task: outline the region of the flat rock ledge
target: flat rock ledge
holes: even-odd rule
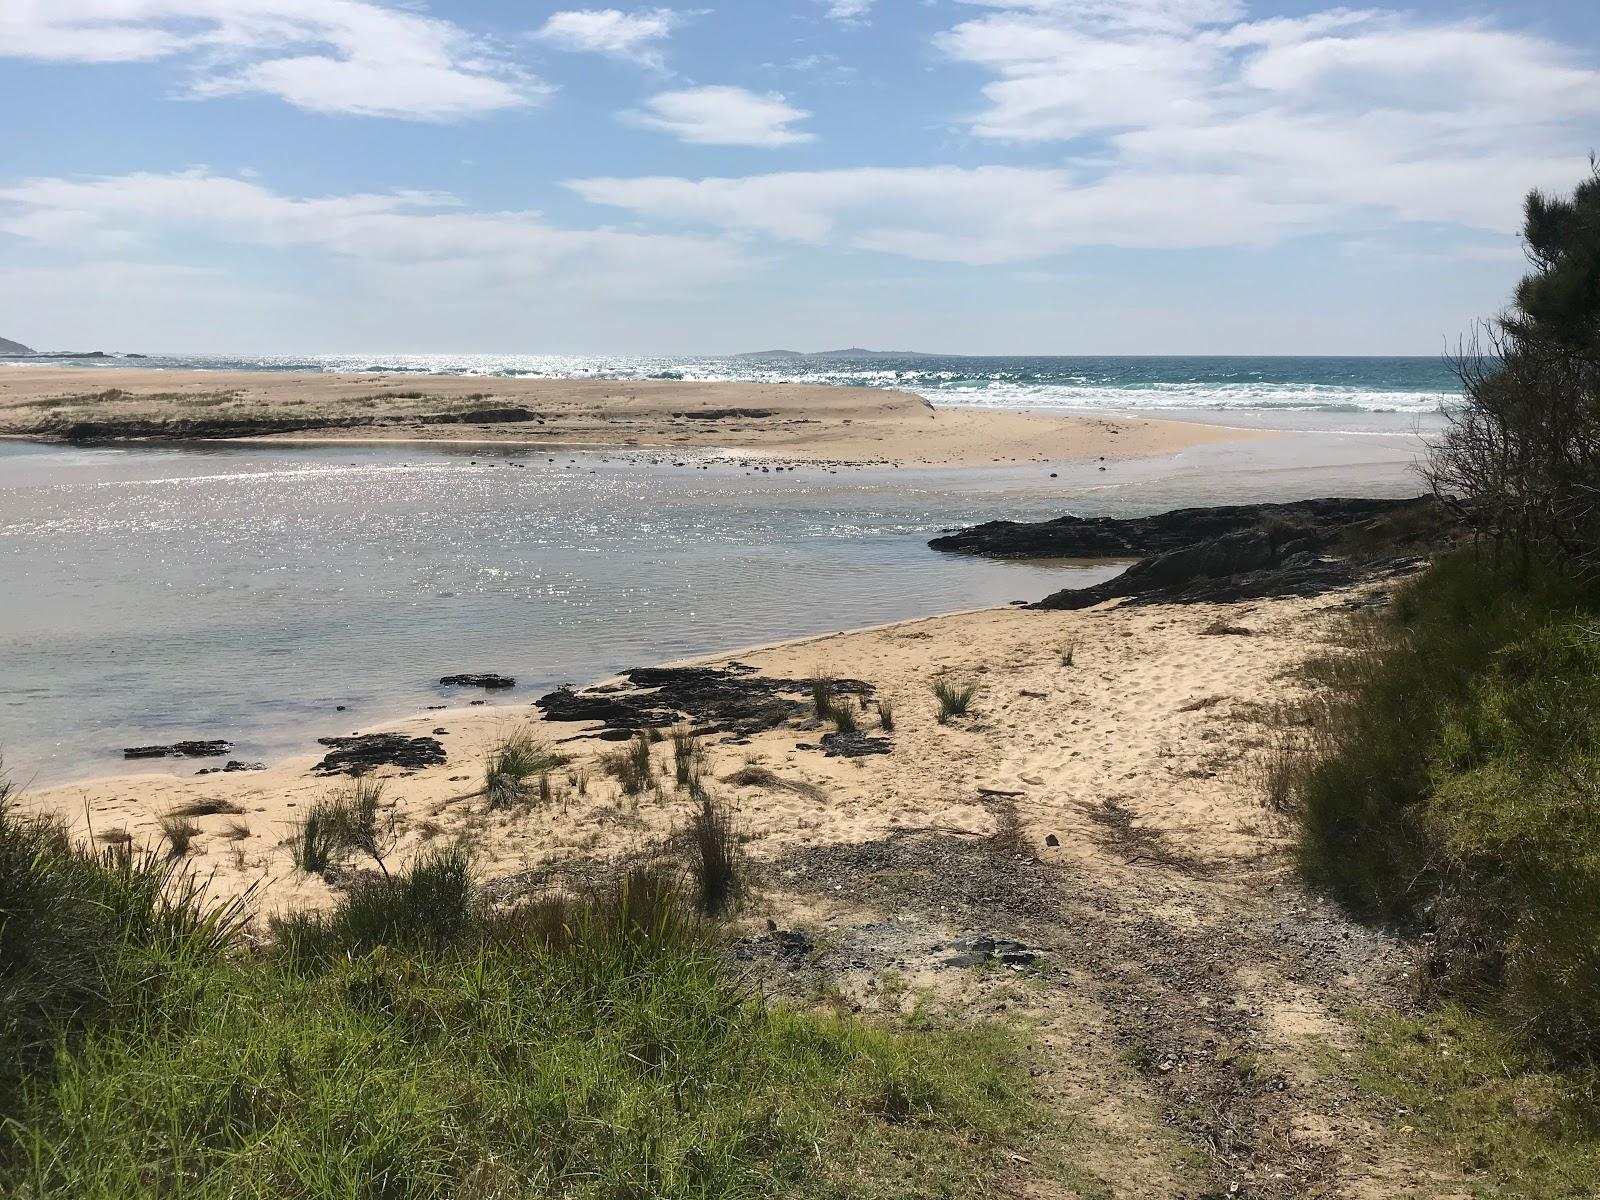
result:
[[[187,740],[165,745],[152,745],[124,748],[124,759],[149,759],[169,757],[221,757],[233,749],[233,743],[222,739],[206,740]]]
[[[624,673],[625,682],[577,690],[562,687],[534,701],[547,720],[562,722],[599,722],[602,727],[596,734],[603,740],[626,740],[641,730],[660,729],[686,722],[699,734],[730,734],[739,739],[812,717],[811,681],[764,676],[746,664],[734,662],[724,667],[667,667],[637,668]],[[873,685],[855,679],[837,679],[832,684],[834,695],[872,696]]]
[[[1027,608],[1074,611],[1117,599],[1129,603],[1227,603],[1244,600],[1316,596],[1370,579],[1419,569],[1429,552],[1459,537],[1464,527],[1460,513],[1430,495],[1405,500],[1341,498],[1184,510],[1130,519],[1064,517],[1037,523],[993,522],[931,541],[936,549],[1011,558],[1048,557],[1082,558],[1140,554],[1141,558],[1111,580],[1086,588],[1060,590]]]
[[[321,738],[318,743],[329,748],[329,752],[312,770],[314,774],[325,776],[340,774],[359,776],[383,766],[393,766],[408,770],[417,770],[446,763],[446,753],[443,745],[434,737],[411,737],[397,733],[376,734]]]

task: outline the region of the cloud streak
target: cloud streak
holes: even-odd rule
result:
[[[683,142],[702,145],[739,146],[774,148],[815,140],[812,134],[789,128],[810,114],[793,106],[779,93],[758,94],[743,88],[727,86],[706,86],[665,92],[650,97],[641,108],[620,114],[624,123],[671,134]]]
[[[614,9],[561,11],[551,15],[533,37],[565,51],[596,53],[641,64],[656,70],[665,69],[661,45],[684,20],[684,16],[669,9],[656,8],[631,12]]]
[[[0,8],[0,57],[95,64],[176,60],[192,69],[192,97],[264,93],[311,112],[434,121],[455,120],[523,107],[541,101],[550,88],[530,73],[451,22],[365,0],[7,0]]]

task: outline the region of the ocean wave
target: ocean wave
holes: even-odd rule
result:
[[[485,377],[655,380],[900,388],[942,405],[1013,409],[1274,411],[1427,415],[1440,413],[1459,391],[1445,364],[1431,358],[1062,358],[1056,357],[962,358],[914,355],[849,359],[712,357],[708,356],[340,354],[308,356],[158,355],[136,361],[112,359],[80,364],[178,369],[439,374]]]

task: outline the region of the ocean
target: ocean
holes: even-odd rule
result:
[[[1296,414],[1371,415],[1385,418],[1376,427],[1395,429],[1395,418],[1435,417],[1461,389],[1444,357],[1069,357],[1035,356],[979,357],[922,354],[798,355],[779,353],[743,356],[351,354],[321,355],[157,355],[61,361],[69,365],[178,369],[425,373],[487,376],[779,382],[904,389],[938,404],[1015,409],[1233,414],[1253,421]]]

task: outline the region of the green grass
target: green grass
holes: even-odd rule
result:
[[[1595,1106],[1597,1078],[1561,1070],[1491,1021],[1453,1005],[1419,1018],[1365,1013],[1356,1018],[1362,1038],[1353,1060],[1353,1075],[1359,1087],[1381,1107],[1380,1119],[1391,1128],[1409,1126],[1434,1145],[1447,1150],[1478,1196],[1522,1200],[1585,1200],[1600,1193],[1600,1110]]]
[[[958,684],[946,679],[941,679],[933,682],[932,689],[938,703],[937,721],[943,724],[955,717],[968,715],[973,700],[977,692],[977,686],[973,684]]]
[[[456,1197],[912,1197],[969,1195],[987,1188],[1034,1131],[1018,1041],[1006,1029],[977,1023],[919,1034],[771,1004],[729,972],[713,926],[699,920],[661,872],[640,871],[580,899],[542,898],[505,912],[486,909],[461,850],[440,849],[390,878],[370,878],[330,913],[279,922],[277,945],[252,951],[239,944],[233,908],[212,917],[174,863],[73,850],[60,830],[3,816],[0,820],[0,975],[9,1120],[0,1130],[0,1194],[42,1199],[327,1197],[428,1200]]]
[[[600,761],[602,768],[616,778],[623,794],[629,796],[636,796],[649,789],[655,781],[655,771],[652,753],[652,740],[649,731],[640,730],[624,749],[615,751],[603,756]]]
[[[1488,557],[1461,551],[1400,591],[1390,612],[1358,622],[1344,646],[1309,668],[1318,693],[1311,707],[1310,754],[1285,787],[1300,824],[1299,856],[1304,872],[1358,910],[1381,918],[1427,923],[1437,934],[1432,964],[1437,983],[1574,1062],[1593,1062],[1600,1054],[1600,783],[1600,604],[1589,590],[1553,570],[1498,568]]]
[[[507,810],[529,802],[532,786],[529,781],[542,780],[549,772],[570,763],[570,756],[553,751],[527,730],[520,729],[503,736],[490,749],[485,769],[484,791],[490,811]],[[540,788],[541,801],[547,800],[548,788],[546,784]]]

